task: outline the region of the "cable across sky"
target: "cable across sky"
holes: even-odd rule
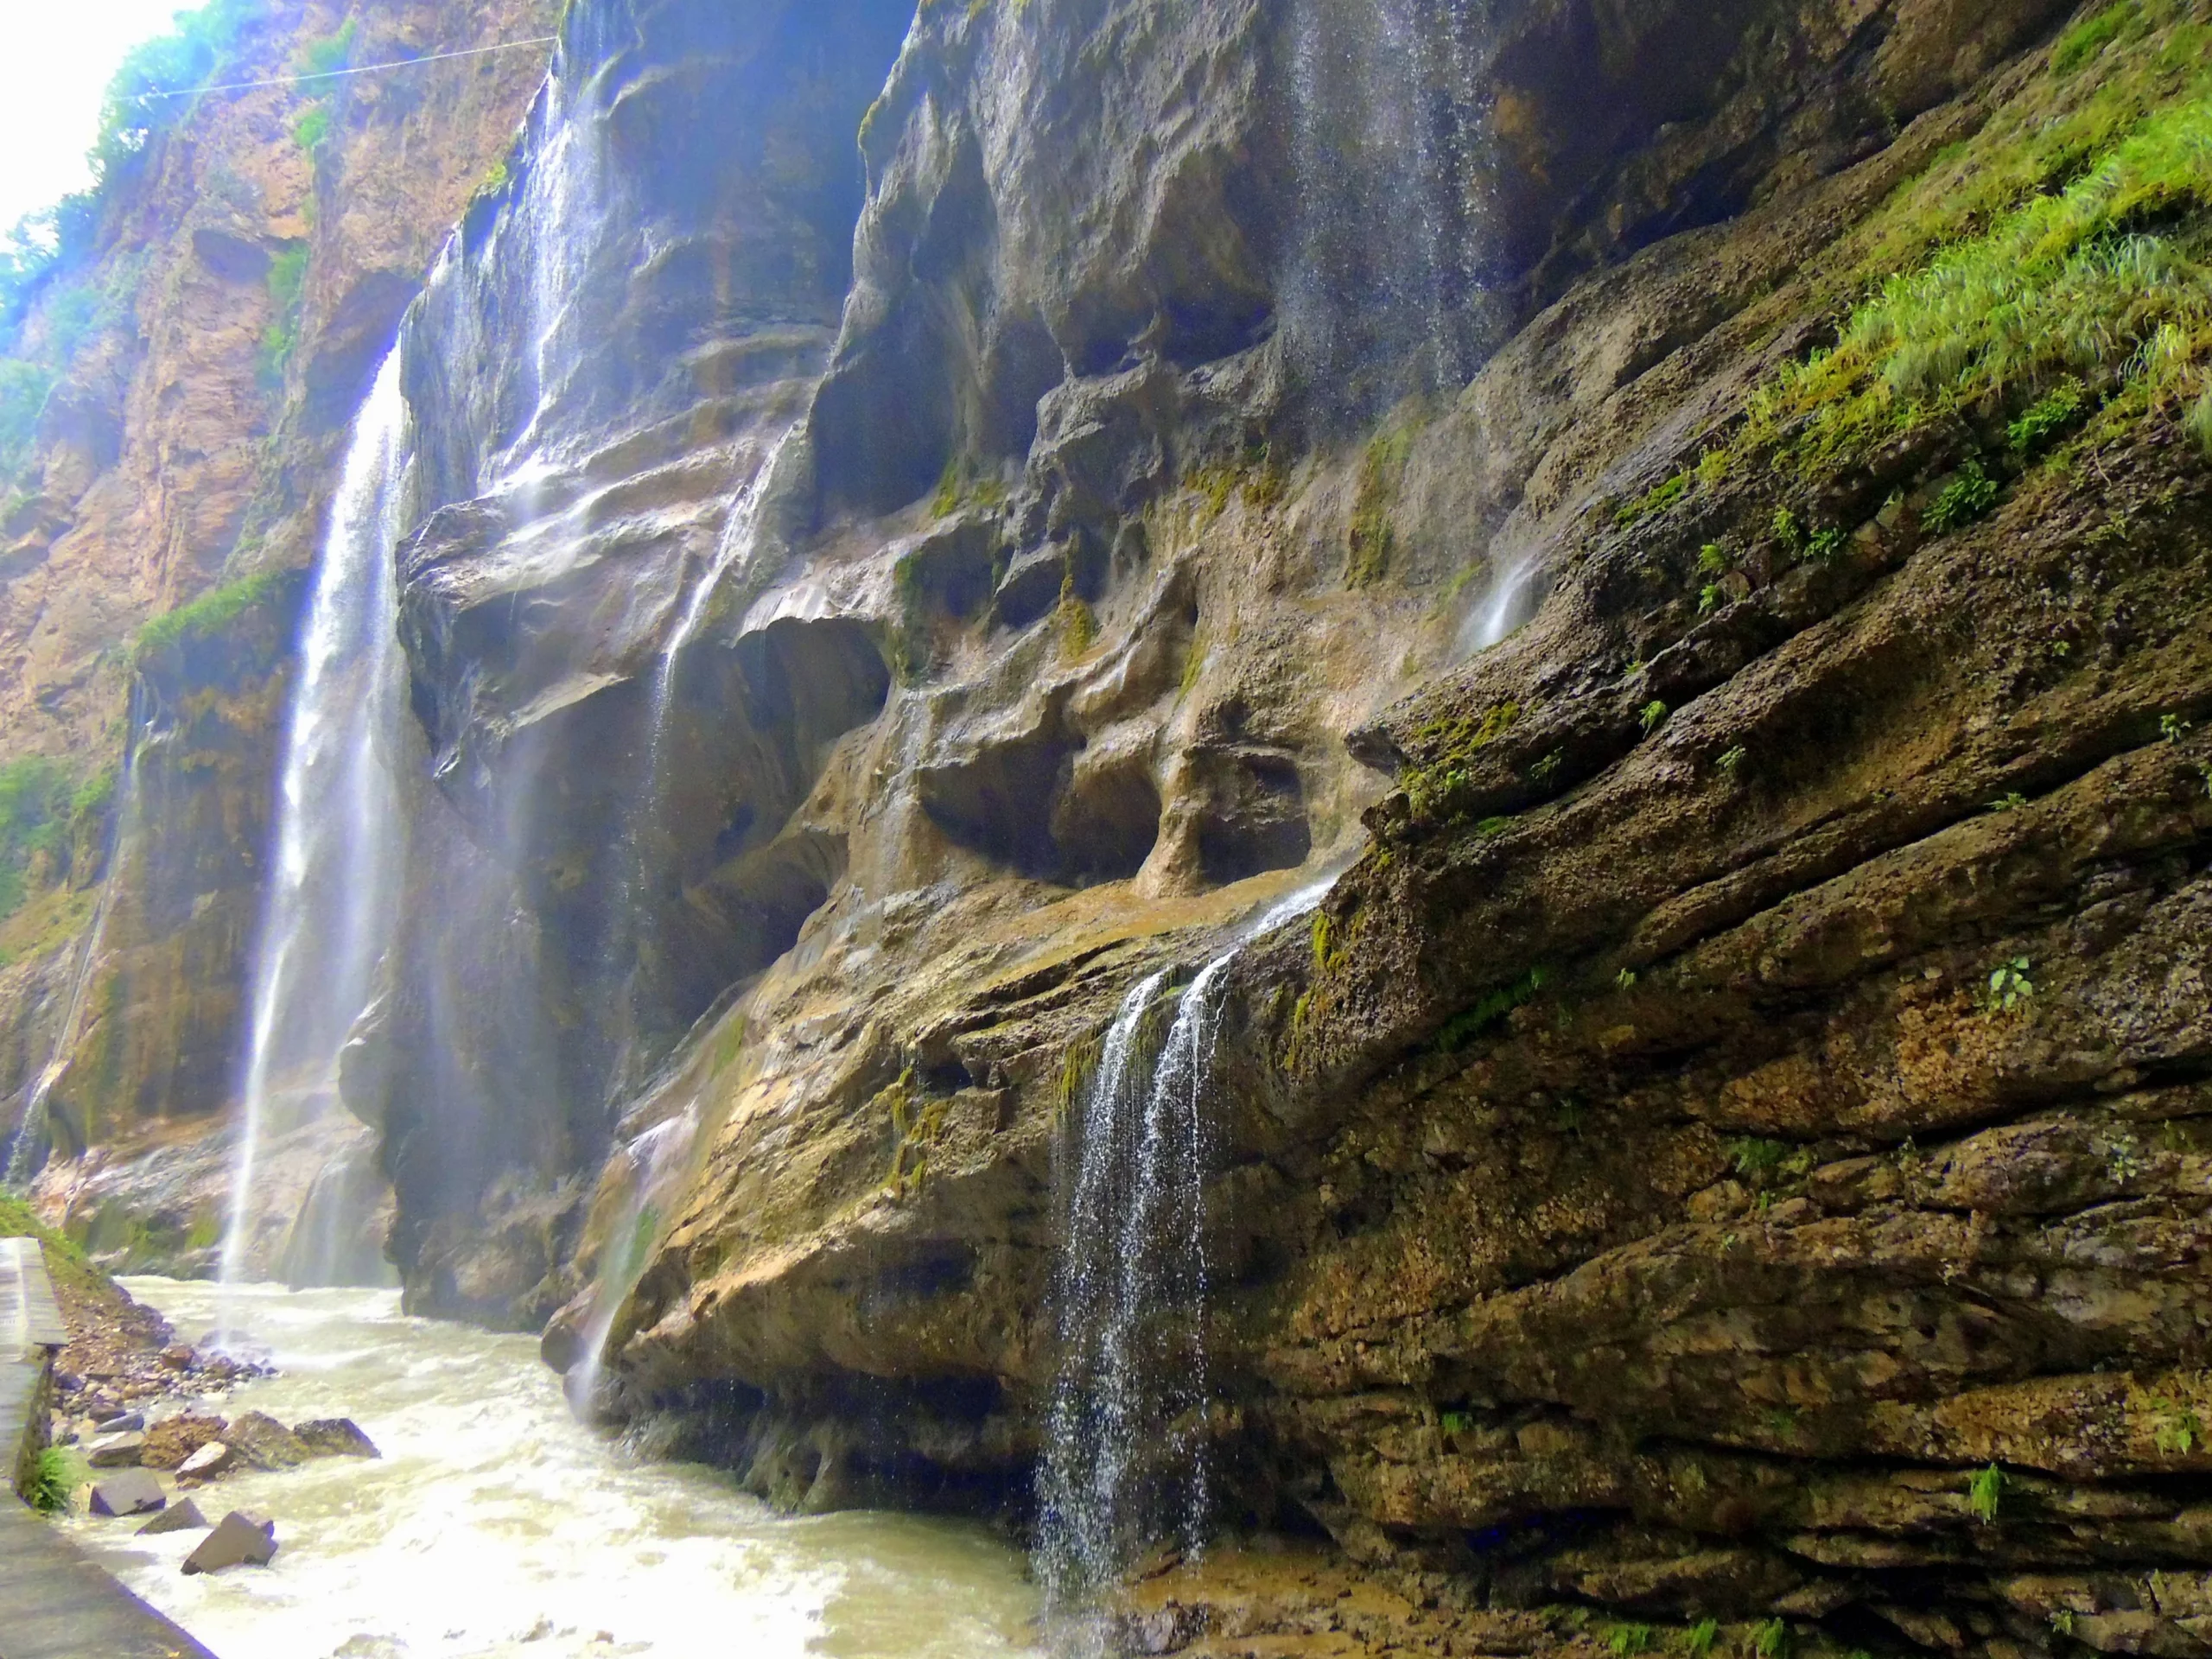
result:
[[[230,84],[154,92],[140,94],[135,102],[266,88],[353,76],[556,43],[558,36],[545,36],[486,47],[338,70]]]

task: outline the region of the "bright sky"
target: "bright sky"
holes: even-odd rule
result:
[[[0,233],[26,213],[46,207],[91,182],[84,157],[98,134],[100,105],[107,83],[129,48],[167,31],[177,10],[193,9],[187,0],[44,0],[30,5],[0,0],[0,10],[7,11],[7,50],[0,55]]]

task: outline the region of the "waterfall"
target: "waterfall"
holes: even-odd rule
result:
[[[1289,25],[1293,144],[1300,199],[1282,301],[1286,336],[1303,381],[1317,396],[1336,400],[1335,415],[1359,418],[1408,394],[1458,387],[1472,371],[1486,318],[1480,300],[1485,270],[1479,130],[1471,37],[1480,8],[1433,0],[1296,0]]]
[[[1062,1243],[1051,1300],[1060,1362],[1046,1424],[1037,1556],[1058,1649],[1075,1659],[1103,1659],[1114,1649],[1098,1602],[1149,1548],[1173,1538],[1190,1554],[1202,1550],[1211,1497],[1206,1419],[1212,1391],[1205,1324],[1211,1269],[1206,1253],[1205,1181],[1217,1160],[1217,1053],[1228,972],[1247,943],[1313,912],[1345,868],[1341,861],[1239,926],[1227,952],[1212,959],[1179,995],[1169,993],[1166,971],[1145,978],[1125,996],[1102,1043],[1096,1065],[1072,1107],[1056,1160]]]
[[[403,702],[395,552],[410,458],[410,423],[397,351],[383,365],[354,425],[308,612],[276,804],[276,865],[270,882],[255,963],[250,1040],[221,1273],[226,1286],[244,1280],[253,1245],[255,1166],[270,1137],[315,1118],[334,1100],[339,1054],[352,1025],[369,1002],[393,929],[404,834],[396,771]]]
[[[1193,1552],[1201,1545],[1209,1495],[1203,1418],[1209,1395],[1204,1325],[1208,1283],[1203,1182],[1211,1160],[1208,1100],[1218,1025],[1218,991],[1233,955],[1217,959],[1179,995],[1164,1042],[1157,1037],[1166,975],[1143,980],[1122,1001],[1069,1129],[1073,1169],[1065,1181],[1065,1241],[1053,1297],[1061,1365],[1050,1409],[1041,1479],[1040,1571],[1064,1646],[1090,1656],[1108,1651],[1091,1604],[1147,1544],[1175,1535]]]
[[[127,749],[118,794],[111,854],[82,950],[73,969],[68,998],[52,1052],[32,1087],[4,1161],[0,1160],[0,1185],[16,1188],[27,1185],[36,1172],[32,1160],[40,1154],[40,1130],[52,1092],[67,1069],[81,1033],[85,1004],[99,958],[115,893],[121,888],[121,859],[135,817],[138,796],[138,748],[135,741]]]
[[[665,1205],[672,1198],[697,1141],[702,1106],[696,1094],[678,1115],[646,1130],[615,1155],[625,1161],[628,1188],[601,1251],[597,1285],[576,1362],[563,1378],[563,1389],[574,1414],[589,1421],[604,1370],[605,1349],[620,1308],[644,1273]]]

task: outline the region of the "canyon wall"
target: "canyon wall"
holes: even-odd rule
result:
[[[235,1100],[297,613],[353,411],[452,223],[504,157],[546,61],[546,46],[418,65],[415,60],[547,34],[551,0],[473,0],[467,3],[249,7],[201,84],[264,81],[339,63],[409,65],[379,73],[206,95],[170,105],[101,191],[95,250],[45,285],[22,325],[34,351],[89,303],[94,322],[64,365],[9,501],[0,608],[0,747],[10,760],[53,756],[77,788],[76,856],[8,920],[0,985],[0,1132],[52,1152],[44,1191],[79,1234],[139,1265],[206,1266],[220,1223],[227,1159],[224,1112]]]
[[[1001,0],[941,3],[575,0],[550,63],[479,71],[448,105],[343,107],[346,161],[316,190],[302,341],[231,497],[234,524],[145,575],[143,602],[307,559],[349,408],[397,327],[415,458],[396,563],[410,702],[404,924],[339,1080],[394,1190],[390,1248],[411,1310],[535,1330],[581,1405],[803,1511],[879,1503],[965,1510],[1027,1527],[1063,1347],[1053,1322],[1070,1179],[1120,1015],[1141,1034],[1205,969],[1204,1395],[1173,1443],[1211,1471],[1211,1555],[1144,1560],[1123,1634],[1151,1652],[1901,1651],[2198,1653],[2206,1637],[2204,1160],[2210,301],[2212,15],[2189,0],[1750,0],[1621,8],[1585,0]],[[7,1047],[20,1092],[63,1027],[46,1193],[115,1249],[194,1264],[237,1031],[297,584],[264,583],[215,629],[175,628],[139,656],[106,899],[69,911],[105,973],[23,968]],[[266,322],[260,276],[232,283],[231,383]],[[297,1207],[319,1142],[266,1200]],[[484,10],[469,41],[536,24]]]

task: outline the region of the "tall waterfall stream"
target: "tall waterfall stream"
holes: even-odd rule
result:
[[[211,1516],[236,1507],[274,1518],[281,1548],[269,1570],[184,1578],[178,1564],[201,1534],[138,1539],[134,1521],[75,1520],[77,1536],[130,1586],[228,1659],[598,1659],[601,1656],[742,1654],[748,1659],[1007,1659],[1030,1654],[1035,1599],[1016,1551],[978,1527],[880,1514],[779,1520],[720,1474],[696,1467],[637,1462],[575,1421],[532,1339],[402,1316],[396,1292],[243,1287],[227,1308],[271,1348],[280,1375],[238,1388],[219,1408],[230,1416],[257,1408],[286,1421],[340,1414],[357,1420],[384,1452],[378,1462],[327,1459],[289,1471],[231,1477],[198,1496]],[[226,1303],[215,1286],[139,1279],[129,1287],[187,1332],[206,1329]]]

